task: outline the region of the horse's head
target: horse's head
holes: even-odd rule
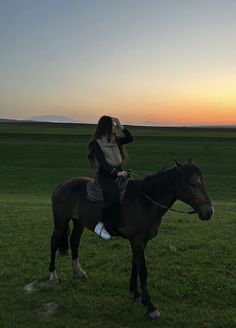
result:
[[[181,176],[181,188],[178,194],[178,199],[186,203],[192,207],[196,212],[201,220],[209,220],[214,212],[214,210],[211,201],[208,196],[206,191],[204,181],[202,176],[200,170],[192,160],[189,160],[187,163],[183,164],[177,161],[176,162],[177,167],[180,172]]]

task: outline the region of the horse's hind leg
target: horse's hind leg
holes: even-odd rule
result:
[[[84,229],[84,226],[77,220],[79,219],[73,219],[73,229],[70,237],[70,241],[72,256],[72,268],[75,275],[80,278],[86,278],[88,277],[87,274],[81,267],[79,260],[78,252],[79,252],[80,239]]]
[[[51,238],[51,257],[49,265],[50,278],[49,279],[57,284],[59,281],[56,271],[56,267],[55,263],[56,259],[56,255],[57,249],[63,255],[67,254],[68,248],[68,224],[69,220],[62,220],[61,218],[60,222],[57,216],[55,222],[54,231]]]
[[[56,259],[56,252],[59,246],[54,232],[51,238],[51,257],[49,265],[49,269],[50,275],[49,280],[55,282],[59,282],[58,276],[57,276],[55,263]]]

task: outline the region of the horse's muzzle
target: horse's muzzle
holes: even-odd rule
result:
[[[201,206],[198,211],[198,215],[200,219],[205,221],[210,220],[210,219],[212,216],[214,212],[214,209],[212,205],[210,204],[206,204],[202,206]]]

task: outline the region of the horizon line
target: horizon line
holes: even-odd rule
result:
[[[125,125],[141,127],[194,127],[227,127],[236,128],[236,123],[191,123],[185,124],[187,123],[167,124],[160,124],[153,122],[148,123],[142,122],[124,122],[123,124]],[[18,123],[39,123],[66,124],[81,124],[96,125],[98,121],[91,121],[83,120],[79,121],[72,119],[68,118],[68,122],[67,120],[62,121],[52,120],[36,120],[24,119],[2,118],[0,116],[0,123],[12,123]]]

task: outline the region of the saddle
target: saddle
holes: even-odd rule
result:
[[[101,185],[99,183],[97,174],[95,174],[95,179],[91,179],[87,184],[86,186],[87,190],[87,198],[88,200],[96,202],[97,201],[104,201],[103,192]],[[122,200],[124,196],[126,189],[127,186],[130,179],[122,177],[117,177],[115,181],[118,187],[119,192],[120,196],[120,200]]]

